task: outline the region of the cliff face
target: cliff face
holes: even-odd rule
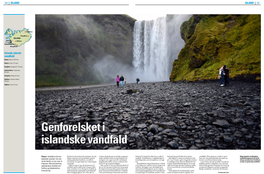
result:
[[[127,64],[131,64],[133,57],[133,28],[135,20],[127,15],[36,15],[36,86],[49,86],[87,84],[104,82],[105,78],[99,76],[97,71],[92,68],[94,64],[102,59],[107,55],[111,55],[117,62],[121,62]]]
[[[230,70],[230,77],[232,78],[239,75],[248,74],[260,74],[261,70],[260,63],[261,58],[260,54],[261,50],[260,43],[260,15],[193,15],[190,19],[182,24],[181,29],[181,36],[186,42],[185,46],[181,51],[178,57],[174,62],[170,78],[171,81],[186,80],[217,79],[219,69],[222,65],[226,65]]]

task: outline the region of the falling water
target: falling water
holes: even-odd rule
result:
[[[170,15],[170,19],[167,19],[167,17],[161,17],[155,20],[147,21],[136,21],[134,27],[134,31],[133,36],[134,40],[133,53],[133,65],[138,73],[144,78],[144,81],[164,81],[168,80],[171,72],[173,60],[177,58],[180,51],[184,46],[185,42],[181,39],[180,32],[180,27],[182,23],[188,19],[191,15]]]

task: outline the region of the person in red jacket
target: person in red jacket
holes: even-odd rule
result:
[[[119,80],[119,75],[117,75],[116,79],[117,87],[119,87],[119,83],[120,79]]]

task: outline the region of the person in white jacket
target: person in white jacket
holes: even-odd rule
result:
[[[223,69],[223,65],[219,70],[219,75],[221,76],[220,79],[220,86],[224,86],[223,81],[223,77],[225,74],[224,70]]]

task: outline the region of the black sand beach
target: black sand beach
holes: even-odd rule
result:
[[[218,81],[209,81],[207,82],[179,82],[175,83],[167,82],[163,82],[132,84],[126,84],[123,88],[112,85],[67,90],[47,91],[40,91],[36,92],[36,149],[120,149],[124,150],[129,149],[261,149],[260,139],[261,126],[260,122],[261,110],[260,82],[255,82],[231,81],[231,85],[226,87],[220,87]],[[42,137],[47,137],[51,135],[57,137],[73,137],[76,135],[79,137],[107,137],[108,135],[119,136],[127,136],[127,143],[123,144],[95,144],[91,143],[79,144],[42,144]],[[78,123],[85,124],[84,123],[105,125],[105,131],[91,131],[87,132],[83,131],[63,131],[43,132],[41,126],[43,122],[54,125],[62,123],[66,125],[70,124],[74,125]]]

